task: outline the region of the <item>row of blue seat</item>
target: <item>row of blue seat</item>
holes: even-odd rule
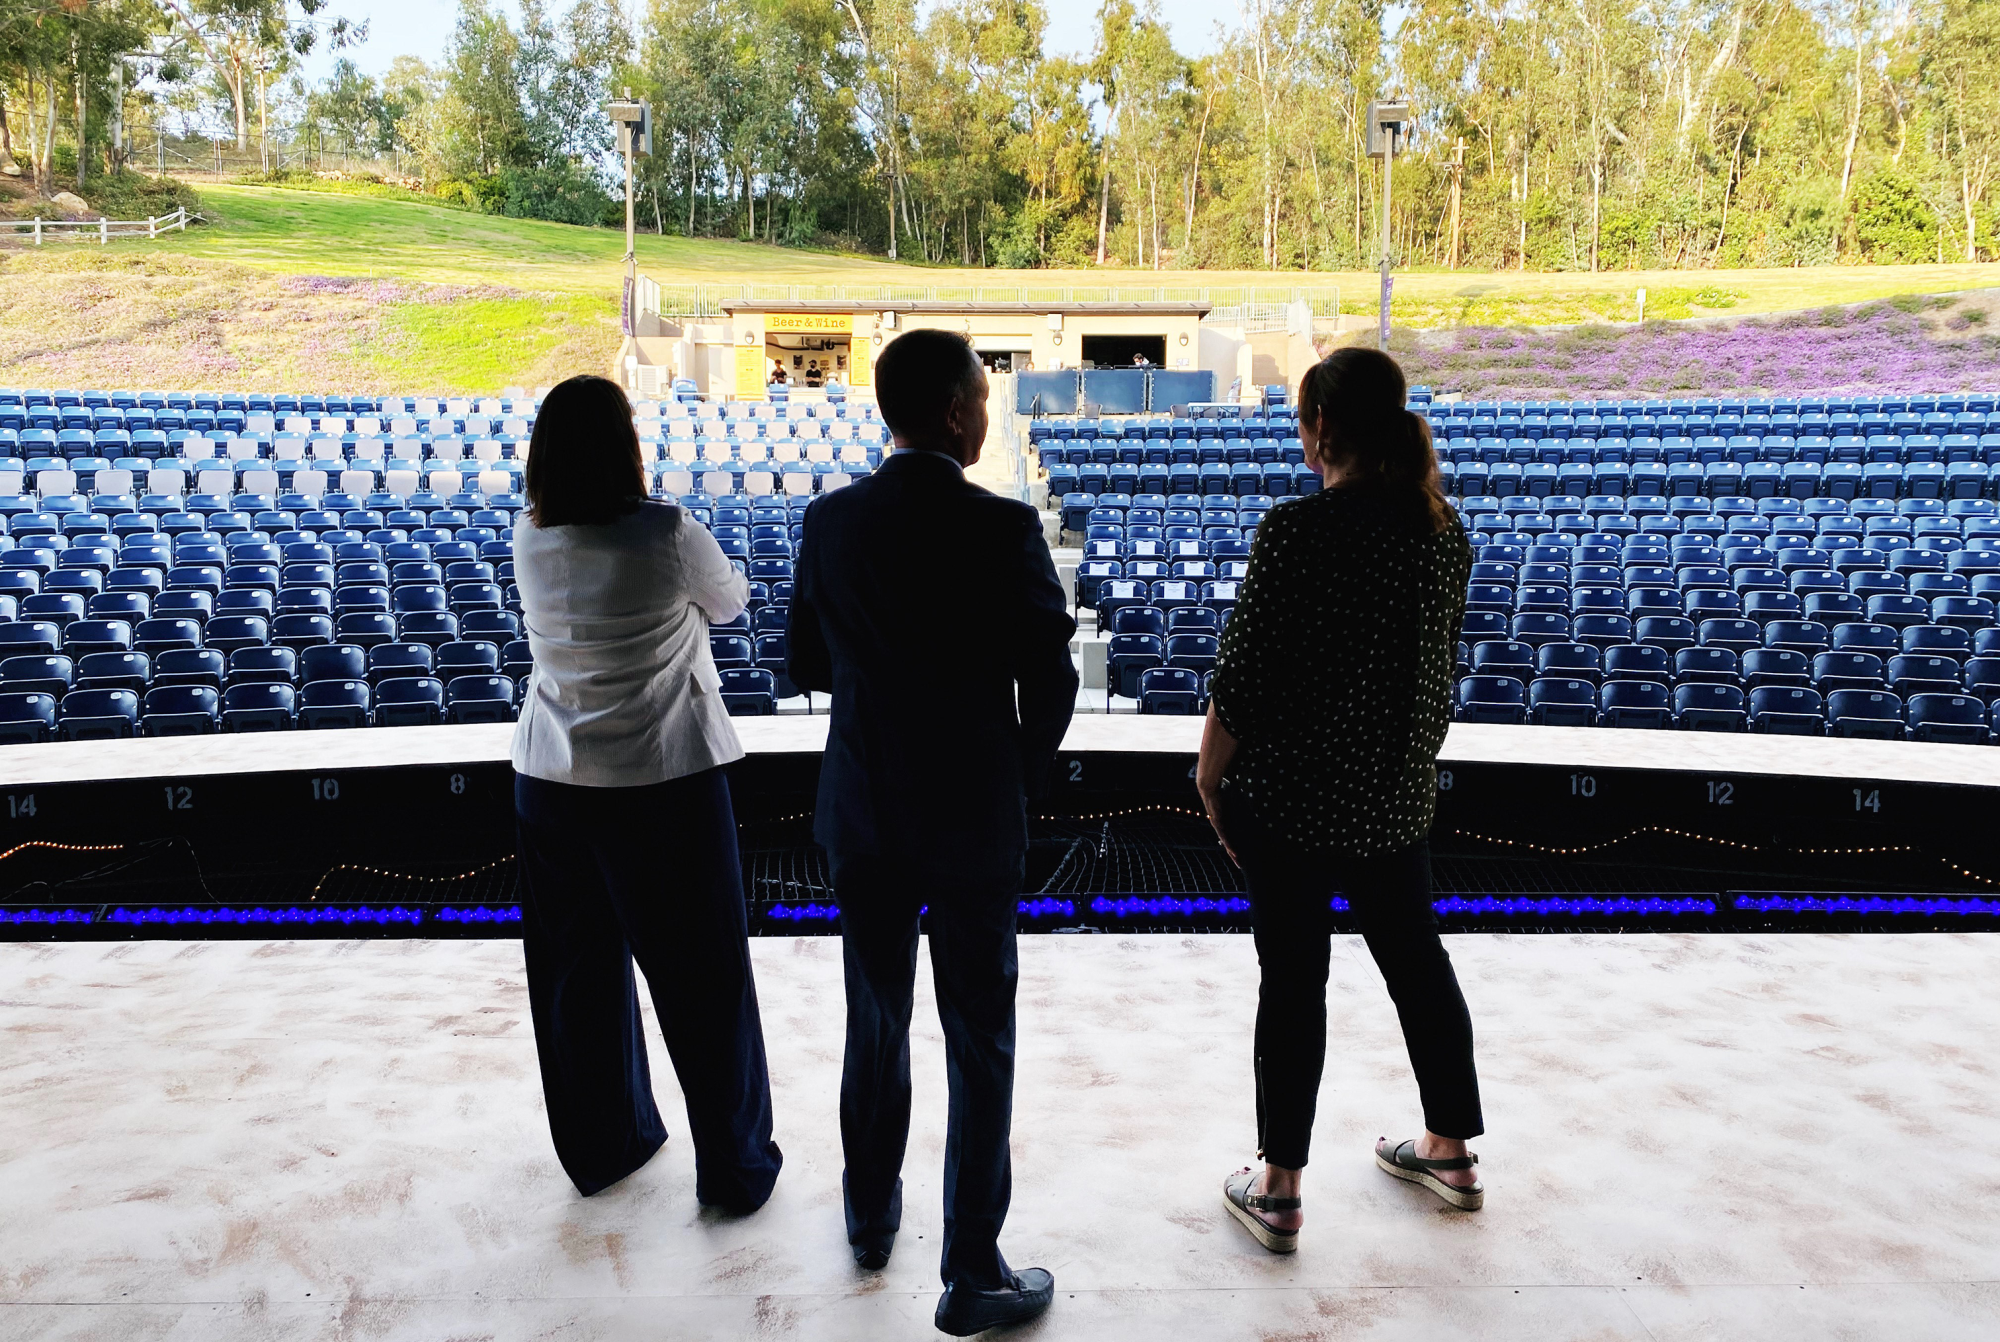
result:
[[[1458,719],[1466,722],[1725,731],[1923,741],[1987,745],[2000,729],[2000,710],[1966,694],[1920,693],[1905,698],[1888,690],[1840,689],[1826,695],[1808,687],[1764,686],[1747,691],[1730,685],[1695,683],[1668,689],[1656,682],[1635,680],[1609,681],[1599,687],[1581,679],[1538,678],[1526,686],[1508,677],[1468,676],[1458,683]]]

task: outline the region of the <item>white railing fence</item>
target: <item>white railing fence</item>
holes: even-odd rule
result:
[[[185,230],[190,217],[185,207],[166,215],[137,221],[116,221],[103,218],[93,221],[55,220],[0,220],[0,227],[17,235],[31,232],[34,246],[43,245],[45,235],[58,238],[66,230],[71,238],[87,241],[92,233],[101,244],[107,244],[114,237],[138,237],[156,238],[163,232]]]

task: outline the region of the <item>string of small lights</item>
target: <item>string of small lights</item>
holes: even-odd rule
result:
[[[510,854],[454,876],[432,877],[394,871],[361,864],[340,864],[328,870],[314,886],[310,899],[317,900],[320,892],[331,879],[344,872],[359,872],[383,878],[427,885],[439,885],[458,884],[515,861],[515,855]]]
[[[1058,815],[1052,814],[1037,815],[1035,819],[1054,822],[1077,822],[1119,819],[1151,814],[1169,814],[1198,819],[1206,819],[1206,812],[1196,809],[1162,803],[1096,813]]]
[[[60,852],[81,853],[111,852],[122,851],[126,846],[122,844],[81,845],[39,840],[18,843],[0,853],[0,861],[4,861],[26,850],[40,849]]]
[[[1748,843],[1662,825],[1646,825],[1614,838],[1594,843],[1567,847],[1543,844],[1530,840],[1505,838],[1464,830],[1449,831],[1455,836],[1505,847],[1558,856],[1578,856],[1605,850],[1649,834],[1696,841],[1744,852],[1763,852],[1772,851],[1815,856],[1905,855],[1929,856],[1963,878],[2000,889],[2000,882],[1970,870],[1947,858],[1931,854],[1911,845],[1887,845],[1836,847],[1802,847],[1772,844],[1768,845]]]
[[[94,920],[93,914],[87,910],[72,909],[50,910],[34,909],[15,911],[0,909],[0,924],[91,924]]]

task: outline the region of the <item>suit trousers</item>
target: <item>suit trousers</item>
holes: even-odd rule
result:
[[[980,1288],[1005,1287],[1011,1273],[996,1243],[1011,1198],[1011,1134],[1017,969],[1016,927],[1020,872],[1003,881],[923,877],[889,859],[835,860],[834,890],[841,921],[847,1009],[847,1028],[840,1105],[849,1240],[900,1228],[902,1167],[911,1113],[910,1030],[921,910],[929,937],[936,998],[945,1041],[949,1108],[943,1179],[942,1281]]]
[[[1225,804],[1224,823],[1244,869],[1261,976],[1254,1056],[1260,1153],[1272,1164],[1294,1169],[1305,1167],[1325,1060],[1333,894],[1342,892],[1396,1006],[1429,1130],[1442,1137],[1471,1138],[1484,1132],[1469,1013],[1439,932],[1431,899],[1429,849],[1423,840],[1386,854],[1360,858],[1304,848],[1259,825],[1254,808],[1239,798]]]
[[[550,1127],[559,1160],[580,1193],[594,1194],[643,1166],[667,1137],[654,1100],[633,967],[643,970],[685,1101],[697,1175],[697,1201],[743,1212],[768,1199],[783,1157],[772,1138],[773,1116],[764,1043],[750,958],[737,836],[726,773],[717,768],[650,786],[615,788],[574,786],[516,775],[515,788],[526,972]]]

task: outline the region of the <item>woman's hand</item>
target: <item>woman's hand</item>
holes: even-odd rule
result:
[[[1211,702],[1205,721],[1195,775],[1196,788],[1211,826],[1232,862],[1241,865],[1229,841],[1221,814],[1222,784],[1239,744],[1222,723]]]

